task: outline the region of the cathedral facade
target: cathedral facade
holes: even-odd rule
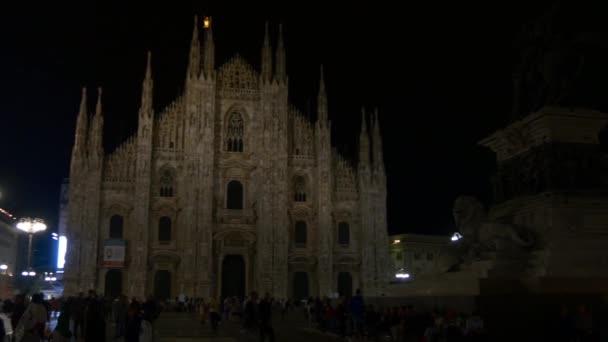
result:
[[[261,53],[261,65],[258,71],[238,55],[216,68],[213,36],[210,20],[206,18],[200,29],[195,20],[184,91],[167,107],[157,112],[153,107],[153,82],[151,56],[149,52],[136,132],[112,152],[103,151],[103,113],[100,89],[94,115],[88,115],[87,94],[83,91],[71,161],[68,214],[66,234],[68,241],[64,279],[66,296],[93,288],[110,295],[121,293],[138,297],[152,294],[161,299],[179,295],[208,297],[270,292],[277,297],[303,298],[312,295],[350,294],[358,287],[368,296],[380,295],[388,279],[389,264],[386,212],[386,179],[377,114],[363,111],[357,165],[353,165],[331,147],[331,131],[322,69],[317,101],[317,120],[313,123],[289,103],[285,50],[280,28],[277,45],[272,49],[267,27]],[[199,31],[203,31],[203,42],[199,42]]]

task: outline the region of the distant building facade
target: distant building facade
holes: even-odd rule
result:
[[[407,274],[409,279],[413,279],[417,276],[431,275],[439,273],[441,269],[440,259],[445,252],[449,241],[449,237],[437,235],[413,234],[399,234],[397,235],[391,235],[389,241],[390,241],[391,271],[392,281],[402,281],[406,278],[396,278],[396,274]]]
[[[9,298],[13,296],[14,277],[18,275],[17,264],[17,248],[18,238],[15,218],[10,212],[0,208],[0,298]]]
[[[368,296],[380,295],[390,273],[386,216],[386,183],[380,130],[376,113],[362,116],[358,165],[354,166],[331,147],[331,126],[322,71],[317,100],[317,121],[311,122],[289,103],[284,44],[281,32],[274,52],[266,29],[259,72],[238,55],[216,69],[212,27],[206,19],[202,49],[198,39],[199,29],[195,24],[183,94],[160,112],[154,111],[152,69],[150,53],[144,79],[137,131],[113,152],[103,150],[103,114],[100,91],[95,113],[90,121],[85,91],[78,117],[70,171],[66,233],[68,244],[64,278],[66,295],[94,288],[106,294],[120,293],[141,297],[150,293],[161,299],[184,294],[190,296],[213,296],[244,295],[250,291],[269,292],[278,297],[302,298],[310,295],[347,294],[360,287]]]

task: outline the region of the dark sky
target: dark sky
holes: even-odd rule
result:
[[[2,152],[0,163],[0,207],[8,208],[20,216],[39,216],[48,220],[52,229],[56,229],[59,187],[63,178],[67,176],[81,86],[90,87],[90,102],[94,101],[93,87],[104,86],[104,106],[106,118],[106,144],[110,148],[134,131],[146,50],[152,50],[155,85],[155,106],[158,111],[179,93],[183,84],[194,13],[213,15],[218,65],[237,51],[258,67],[264,20],[270,20],[274,44],[278,22],[284,23],[292,101],[301,109],[314,108],[320,63],[325,65],[330,114],[334,131],[334,142],[344,154],[355,155],[362,105],[379,107],[389,188],[388,216],[390,232],[440,233],[452,230],[451,205],[457,195],[467,193],[489,200],[489,177],[494,167],[493,155],[475,143],[506,123],[511,101],[511,70],[519,50],[512,45],[525,23],[534,21],[554,1],[512,2],[417,2],[358,5],[348,1],[338,10],[308,2],[300,2],[287,8],[222,1],[161,2],[158,6],[149,1],[105,1],[96,3],[83,1],[71,4],[62,2],[24,3],[3,11],[0,26],[2,34],[0,60],[0,145]],[[565,11],[559,25],[588,27],[590,23],[606,21],[599,3],[564,2]]]

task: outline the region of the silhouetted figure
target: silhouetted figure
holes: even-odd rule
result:
[[[265,296],[258,306],[260,329],[260,342],[265,341],[267,335],[270,342],[274,342],[274,332],[273,328],[271,324],[272,312],[272,300],[269,293],[266,293]]]

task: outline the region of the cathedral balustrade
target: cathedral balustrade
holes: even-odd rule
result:
[[[305,166],[314,165],[315,161],[315,157],[312,155],[289,155],[288,159],[288,163],[291,165],[298,166]]]
[[[130,192],[134,191],[135,184],[133,180],[121,179],[123,180],[115,179],[105,179],[102,183],[102,190],[114,191],[125,192]]]
[[[256,222],[257,218],[256,214],[253,208],[238,209],[234,209],[218,208],[216,214],[216,222],[219,223],[249,224],[253,224]]]
[[[175,240],[167,241],[159,241],[157,240],[152,243],[152,249],[157,250],[175,250],[177,249]]]

